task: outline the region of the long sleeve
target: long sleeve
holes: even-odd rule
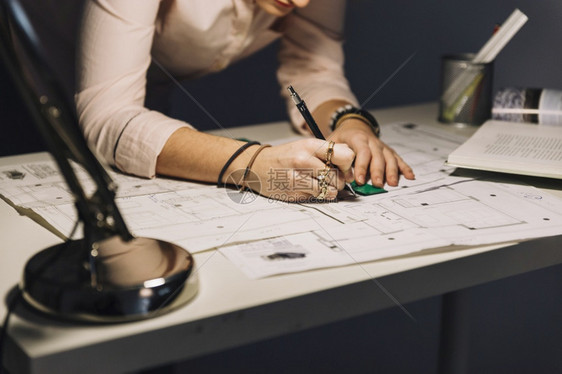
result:
[[[80,39],[78,54],[77,92],[75,97],[80,123],[87,140],[106,161],[129,173],[146,177],[154,177],[157,157],[170,135],[179,128],[189,126],[185,123],[169,118],[160,113],[148,110],[144,106],[146,87],[146,73],[151,61],[151,50],[160,0],[91,0],[85,6],[83,23]]]
[[[104,159],[125,172],[146,177],[154,177],[157,159],[168,139],[177,129],[191,125],[145,108],[146,75],[153,56],[174,75],[185,78],[195,77],[219,70],[262,47],[282,34],[280,57],[281,64],[278,75],[283,87],[293,84],[312,110],[326,100],[338,99],[356,103],[343,73],[343,55],[340,38],[344,0],[325,0],[313,2],[307,7],[286,17],[279,23],[285,30],[270,30],[275,18],[256,7],[255,3],[245,0],[221,2],[146,0],[87,0],[85,7],[78,51],[76,104],[81,126],[87,140]],[[301,124],[298,114],[291,102],[289,109],[293,124]]]
[[[312,111],[322,103],[331,100],[341,100],[357,105],[357,100],[351,91],[343,70],[344,60],[342,41],[343,19],[345,11],[345,1],[339,0],[324,0],[310,3],[307,7],[288,16],[281,24],[283,35],[279,54],[280,66],[278,73],[278,79],[282,87],[282,95],[286,98],[288,110],[292,123],[300,133],[306,133],[306,127],[300,114],[290,98],[286,89],[287,85],[293,85],[301,97],[306,101],[308,108]]]

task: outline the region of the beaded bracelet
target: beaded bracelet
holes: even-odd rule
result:
[[[359,120],[370,126],[374,133],[378,138],[380,134],[380,128],[378,123],[374,117],[367,111],[354,107],[351,105],[345,105],[345,106],[338,108],[332,116],[330,126],[333,132],[335,131],[339,125],[349,118],[354,118]]]
[[[230,165],[242,152],[248,148],[253,145],[260,145],[260,142],[256,141],[250,141],[245,143],[236,151],[235,151],[225,164],[219,174],[217,183],[217,187],[221,187],[224,174]]]

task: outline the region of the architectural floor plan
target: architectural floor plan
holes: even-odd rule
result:
[[[193,252],[218,249],[250,277],[255,278],[296,271],[368,261],[436,248],[504,242],[562,233],[562,201],[531,186],[511,183],[507,180],[490,180],[482,176],[464,176],[455,174],[455,169],[444,164],[447,155],[464,140],[446,135],[424,126],[398,123],[384,128],[384,139],[415,169],[416,181],[401,180],[400,187],[387,188],[387,193],[355,198],[345,196],[336,203],[310,204],[293,204],[279,202],[251,194],[243,196],[239,192],[208,185],[163,178],[148,180],[110,172],[119,187],[116,202],[131,232],[135,235],[171,241]],[[49,161],[0,167],[0,195],[16,209],[63,237],[69,234],[77,219],[72,197],[54,162]],[[86,175],[77,168],[78,174],[90,193],[93,188]]]

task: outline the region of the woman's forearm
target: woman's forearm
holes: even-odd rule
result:
[[[188,128],[180,128],[169,138],[157,159],[156,170],[157,174],[207,182],[217,182],[218,175],[229,158],[242,146],[244,142],[208,134]],[[232,171],[245,168],[258,146],[252,146],[235,158],[226,171],[225,176],[229,175]]]

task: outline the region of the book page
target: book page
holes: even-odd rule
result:
[[[477,169],[556,178],[562,178],[562,128],[523,123],[516,123],[500,121],[487,121],[471,138],[449,155],[447,162],[449,165]]]

